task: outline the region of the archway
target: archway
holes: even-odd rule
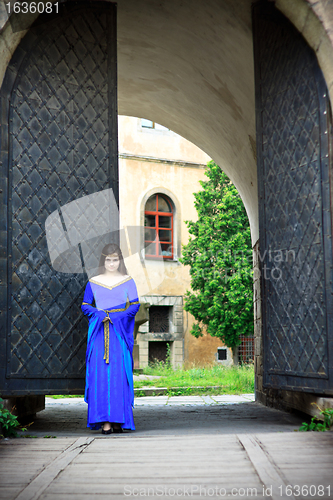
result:
[[[117,4],[118,18],[118,110],[120,114],[135,116],[150,116],[153,120],[166,126],[200,147],[221,166],[239,190],[247,210],[251,226],[253,245],[258,239],[257,175],[255,157],[254,85],[251,10],[251,0],[210,0],[204,3],[198,1],[195,5],[189,0],[180,4],[175,0],[157,4],[151,0],[119,0]],[[333,91],[332,41],[329,37],[330,22],[320,1],[315,5],[304,0],[299,1],[277,0],[276,5],[297,28],[315,51],[324,74],[329,92]],[[0,79],[1,83],[9,62],[19,42],[38,14],[30,15],[28,19],[12,13],[10,20],[3,12],[2,17]],[[20,22],[25,31],[13,30],[12,26],[20,26]]]
[[[252,48],[251,1],[245,0],[220,2],[213,0],[203,3],[198,1],[194,9],[193,2],[187,1],[180,4],[176,0],[157,4],[149,0],[119,0],[118,5],[118,38],[119,112],[123,114],[148,117],[174,130],[207,152],[225,171],[237,187],[242,197],[250,219],[253,244],[258,241],[258,224],[257,179],[255,160],[254,82]],[[287,2],[280,0],[276,4],[303,33],[305,37],[316,51],[326,77],[327,86],[332,89],[332,66],[325,54],[331,57],[332,47],[322,25],[306,2]],[[24,33],[13,32],[8,22],[2,35],[6,56],[3,60],[2,72]]]

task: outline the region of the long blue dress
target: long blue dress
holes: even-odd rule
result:
[[[135,430],[133,415],[134,396],[133,383],[133,361],[132,354],[134,342],[133,336],[135,316],[140,306],[135,282],[131,277],[127,277],[113,286],[103,285],[92,279],[88,281],[85,291],[81,310],[89,317],[89,322],[86,357],[86,374],[85,401],[88,405],[88,413],[87,426],[95,430],[99,429],[104,422],[115,422],[120,423],[122,428]],[[103,322],[104,317],[108,317],[108,321]]]

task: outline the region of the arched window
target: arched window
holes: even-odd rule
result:
[[[170,199],[166,196],[161,194],[153,194],[147,201],[145,207],[145,258],[152,258],[173,259],[173,206]]]

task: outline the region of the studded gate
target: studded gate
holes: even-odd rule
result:
[[[48,217],[70,202],[111,187],[118,198],[116,56],[116,16],[115,5],[107,2],[85,2],[65,5],[54,18],[39,18],[38,26],[32,28],[19,45],[8,67],[1,91],[1,213],[0,300],[1,304],[0,389],[1,396],[34,394],[81,393],[84,387],[87,322],[80,309],[87,276],[83,273],[72,274],[56,271],[51,264],[45,230],[45,223]]]
[[[296,390],[333,394],[332,230],[330,178],[332,170],[330,142],[331,134],[331,111],[325,82],[314,53],[290,22],[271,5],[260,1],[253,10],[256,87],[257,152],[258,158],[262,308],[264,364],[264,386],[268,388]]]

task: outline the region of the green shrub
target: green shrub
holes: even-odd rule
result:
[[[323,420],[317,417],[312,417],[311,422],[309,423],[303,422],[301,428],[300,426],[299,431],[305,432],[310,431],[319,431],[321,432],[329,430],[333,427],[333,409],[325,409],[323,410],[318,407],[323,418]]]
[[[2,399],[0,399],[0,425],[2,429],[2,437],[16,437],[17,435],[17,430],[20,426],[16,416],[11,413],[10,411],[4,408]],[[27,429],[23,429],[21,430],[25,430]]]

